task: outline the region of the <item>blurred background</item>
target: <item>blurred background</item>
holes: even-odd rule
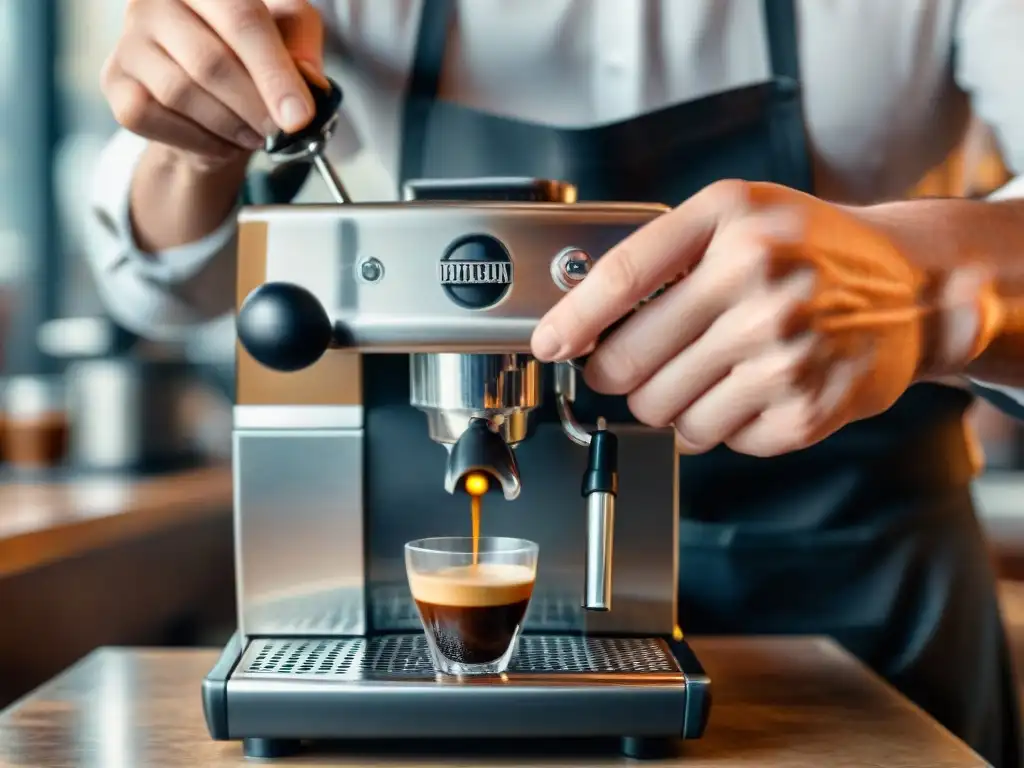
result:
[[[98,87],[100,67],[118,36],[125,0],[0,0],[0,243],[0,444],[6,446],[0,464],[0,675],[0,707],[99,644],[220,644],[233,626],[233,588],[229,476],[231,372],[186,360],[183,350],[144,343],[114,326],[104,315],[82,254],[83,224],[89,212],[89,189],[100,151],[116,127]],[[971,414],[985,468],[976,488],[985,527],[990,531],[995,561],[1005,579],[1008,621],[1024,626],[1024,597],[1018,597],[1014,581],[1024,575],[1024,498],[1024,430],[981,403]],[[975,122],[963,146],[907,194],[937,196],[983,196],[1009,178],[986,126]]]
[[[99,645],[112,644],[221,644],[234,628],[234,601],[230,474],[224,463],[230,453],[231,372],[195,362],[196,356],[174,346],[145,343],[115,326],[105,316],[83,256],[83,224],[89,210],[89,191],[99,153],[116,126],[99,90],[99,72],[118,35],[126,0],[0,0],[0,267],[0,610],[0,708]]]

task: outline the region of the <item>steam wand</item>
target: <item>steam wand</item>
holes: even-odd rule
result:
[[[589,433],[580,425],[572,411],[572,404],[575,399],[575,368],[567,363],[557,363],[555,367],[556,405],[564,433],[575,443],[588,448],[588,466],[583,478],[581,492],[586,501],[587,517],[587,533],[583,608],[592,611],[607,611],[611,609],[614,522],[616,497],[618,492],[618,448],[616,435],[608,430],[605,418],[598,418],[595,432]]]

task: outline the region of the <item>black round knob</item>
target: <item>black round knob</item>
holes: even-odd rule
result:
[[[332,322],[318,299],[306,289],[294,284],[277,282],[261,285],[246,298],[239,310],[236,322],[239,341],[253,358],[267,368],[284,372],[298,371],[315,363],[329,349],[333,334]]]

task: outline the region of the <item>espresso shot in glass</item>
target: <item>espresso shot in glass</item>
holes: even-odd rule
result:
[[[440,537],[415,540],[404,545],[408,581],[424,630],[434,670],[440,674],[459,676],[504,673],[509,666],[534,587],[539,548],[536,543],[522,539],[503,537],[480,537],[476,541],[471,537]]]

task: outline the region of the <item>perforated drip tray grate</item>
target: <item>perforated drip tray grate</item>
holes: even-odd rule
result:
[[[240,662],[234,677],[256,677],[323,678],[349,680],[392,678],[431,679],[435,677],[423,634],[410,635],[391,635],[368,638],[258,639],[251,641]],[[550,635],[523,635],[509,670],[509,676],[544,674],[587,675],[656,674],[682,677],[679,665],[663,641],[655,638],[610,638]]]

